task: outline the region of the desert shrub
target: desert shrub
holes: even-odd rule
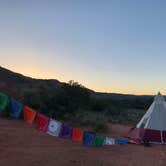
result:
[[[109,130],[107,122],[103,121],[100,121],[95,123],[93,129],[95,130],[93,131],[100,132],[108,132],[108,128]]]
[[[131,97],[127,97],[122,95],[119,97],[118,95],[115,97],[111,95],[103,95],[89,90],[80,84],[73,81],[69,81],[69,83],[60,83],[56,84],[55,81],[39,80],[34,80],[30,79],[28,82],[25,78],[21,80],[17,81],[17,92],[19,97],[20,95],[22,99],[18,98],[23,104],[27,105],[48,116],[54,118],[68,122],[74,124],[85,126],[89,126],[93,127],[95,131],[107,130],[107,123],[121,123],[136,124],[140,119],[147,109],[152,101],[152,97],[136,96]],[[2,117],[7,117],[9,112],[7,111],[0,112]]]

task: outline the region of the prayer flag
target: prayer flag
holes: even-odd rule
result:
[[[50,121],[48,127],[47,133],[50,135],[58,137],[60,133],[62,125],[62,123],[53,119],[50,119]]]
[[[60,135],[59,135],[61,138],[70,139],[72,134],[72,127],[71,127],[67,125],[63,124],[61,130]]]
[[[83,139],[83,131],[77,128],[73,128],[72,137],[72,141],[75,142],[80,142],[81,143]]]
[[[46,116],[40,113],[37,113],[37,128],[39,131],[46,132],[48,127],[49,122],[49,118]]]
[[[0,92],[0,110],[3,110],[7,107],[8,103],[8,96],[3,93]]]
[[[19,102],[15,100],[15,99],[11,97],[9,103],[9,105],[10,113],[9,113],[11,117],[15,118],[19,118],[23,109],[23,105]]]
[[[99,146],[103,146],[105,138],[101,136],[96,136],[94,140],[94,141],[93,145],[97,147]]]
[[[90,147],[94,145],[93,144],[95,137],[95,133],[93,132],[86,132],[88,131],[84,132],[83,141],[83,145],[86,146]]]
[[[116,139],[116,143],[120,145],[124,145],[128,143],[128,141],[124,139]]]
[[[35,119],[37,112],[29,107],[27,106],[25,106],[24,109],[24,120],[25,120],[27,124],[32,125]]]
[[[115,139],[113,138],[106,137],[104,143],[104,145],[115,145]]]

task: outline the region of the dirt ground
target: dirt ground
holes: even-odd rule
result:
[[[166,146],[160,145],[154,145],[151,147],[145,147],[141,145],[117,145],[98,148],[88,148],[76,143],[72,143],[70,140],[66,140],[59,138],[53,137],[41,132],[37,131],[34,126],[31,127],[26,125],[23,121],[19,120],[10,120],[0,119],[0,166],[58,166],[166,166]],[[108,136],[120,138],[129,130],[129,126],[113,125],[110,130],[110,135]]]

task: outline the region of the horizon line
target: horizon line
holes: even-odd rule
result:
[[[46,77],[34,76],[23,72],[19,72],[12,69],[7,68],[0,65],[0,67],[16,74],[19,74],[25,77],[28,77],[32,79],[41,80],[56,80],[60,82],[61,83],[67,83],[71,80],[74,80],[72,81],[77,82],[82,85],[86,88],[93,91],[97,93],[113,94],[127,95],[140,96],[153,96],[157,95],[158,91],[157,90],[155,94],[153,93],[132,93],[128,92],[130,93],[125,92],[113,91],[112,92],[110,91],[111,92],[105,91],[99,91],[94,88],[92,88],[88,87],[80,82],[73,79],[69,79],[68,81],[61,81],[58,77],[57,79],[53,77],[52,78],[50,77]],[[164,93],[163,96],[165,96]]]

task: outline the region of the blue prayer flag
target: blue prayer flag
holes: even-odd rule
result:
[[[11,97],[9,103],[9,105],[10,113],[9,113],[11,117],[15,118],[19,118],[23,109],[23,104],[22,104],[14,99],[14,98]]]
[[[84,132],[83,141],[83,145],[86,146],[90,146],[88,147],[93,146],[94,141],[95,137],[96,134],[93,132]]]
[[[116,142],[121,145],[124,145],[128,143],[128,141],[124,139],[116,139]]]

